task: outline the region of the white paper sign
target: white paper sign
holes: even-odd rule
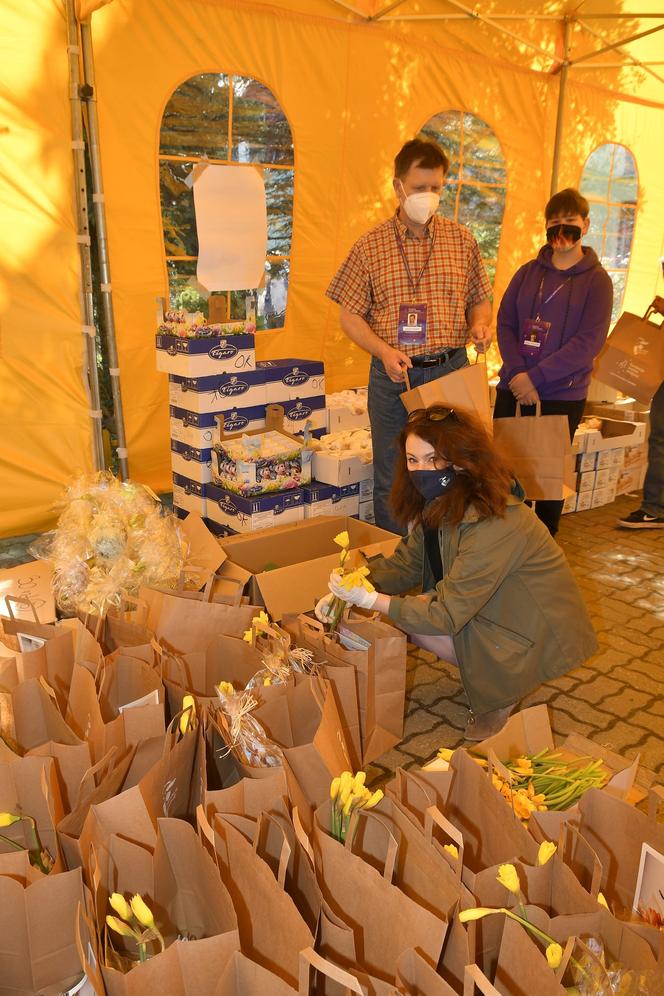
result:
[[[264,275],[267,246],[267,216],[265,187],[262,171],[255,167],[209,165],[194,172],[194,202],[199,249],[197,268],[197,279],[208,291],[255,289],[260,285]]]
[[[55,621],[55,605],[51,589],[53,574],[52,566],[44,561],[33,561],[16,567],[0,571],[0,614],[7,616],[11,615],[4,598],[9,595],[19,598],[29,598],[36,610],[40,623],[47,624]],[[15,617],[26,620],[34,621],[33,613],[29,607],[12,603],[12,610]]]
[[[130,709],[150,705],[159,705],[159,690],[153,690],[138,699],[120,706],[118,708],[119,713],[121,714]]]

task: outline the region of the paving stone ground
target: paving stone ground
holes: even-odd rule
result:
[[[664,780],[664,530],[629,530],[616,528],[616,519],[639,506],[639,498],[623,496],[609,506],[564,516],[557,537],[581,588],[598,637],[599,651],[583,666],[539,688],[523,701],[523,705],[547,704],[555,737],[577,732],[632,759],[640,753],[642,764]],[[462,744],[468,708],[456,668],[409,644],[405,733],[402,743],[379,759],[368,773],[379,782],[398,766],[409,767],[427,762],[440,746],[453,748]]]

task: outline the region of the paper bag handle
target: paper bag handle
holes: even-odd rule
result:
[[[586,849],[587,853],[591,856],[593,867],[590,890],[589,891],[592,898],[596,899],[599,892],[602,879],[603,869],[600,861],[596,853],[586,839],[575,826],[568,822],[564,822],[561,826],[559,838],[559,852],[562,859],[569,868],[568,853],[572,837],[574,837],[575,841]]]
[[[464,973],[464,983],[463,996],[474,996],[476,987],[485,996],[500,996],[499,991],[493,986],[485,975],[476,964],[465,966]]]
[[[360,815],[366,819],[371,819],[381,825],[387,837],[385,859],[383,867],[383,878],[391,884],[393,878],[399,844],[387,825],[377,814],[360,810],[354,810],[351,815],[344,844],[346,850],[353,852],[353,844],[356,837],[356,829]]]
[[[410,811],[406,801],[406,786],[413,787],[422,794],[425,803],[424,810],[425,810],[433,805],[433,801],[424,784],[415,776],[409,773],[404,769],[400,767],[396,771],[396,797],[400,804]]]
[[[456,877],[460,880],[462,872],[464,860],[464,843],[463,836],[459,830],[447,819],[435,805],[431,805],[425,810],[424,832],[428,843],[432,843],[433,837],[433,827],[435,823],[451,840],[458,847],[459,855],[457,860],[452,859]]]
[[[109,765],[117,751],[117,746],[112,746],[97,763],[93,765],[86,770],[81,778],[74,805],[73,810],[78,808],[82,800],[84,786],[88,780],[106,769]]]
[[[231,600],[223,603],[235,608],[240,607],[242,600],[242,596],[245,582],[237,578],[225,577],[214,574],[210,580],[210,596],[205,600],[210,601],[214,586],[215,579],[220,579],[226,584],[231,583],[236,585],[236,590],[234,594],[227,597]],[[207,584],[205,590],[207,593]]]
[[[299,996],[308,996],[310,989],[310,972],[312,968],[316,971],[337,982],[352,992],[363,996],[363,990],[357,978],[321,956],[310,947],[301,951],[299,955],[299,983],[298,990]]]
[[[104,988],[99,975],[98,969],[90,963],[82,936],[81,927],[84,922],[88,932],[90,948],[97,947],[95,929],[80,900],[77,905],[75,934],[76,946],[81,965],[87,977],[95,992],[95,996],[104,996]]]
[[[311,863],[312,869],[315,865],[314,852],[310,841],[303,827],[297,806],[293,806],[291,816],[293,826],[296,838],[309,859]]]
[[[12,622],[20,622],[14,614],[12,604],[20,605],[28,608],[32,613],[35,623],[40,624],[40,622],[35,605],[27,595],[16,595],[8,594],[4,598],[8,614]]]
[[[535,417],[542,417],[541,406],[541,402],[542,401],[538,400],[535,405]],[[520,402],[517,402],[516,406],[515,415],[518,418],[522,417],[521,407],[522,407]]]
[[[297,621],[303,628],[308,629],[315,633],[316,636],[321,637],[325,637],[326,635],[323,624],[317,619],[304,614],[300,614]]]
[[[268,821],[278,829],[282,839],[276,879],[280,887],[284,890],[287,871],[292,851],[291,847],[283,828],[279,822],[269,813],[262,811],[259,815],[256,826],[253,842],[253,849],[257,856],[265,860],[260,851],[263,838],[263,832]]]
[[[658,785],[650,787],[648,795],[648,817],[653,824],[656,822],[660,807],[664,804],[664,788]]]
[[[411,390],[411,386],[410,379],[408,372],[408,367],[404,364],[402,367],[406,388],[409,392]]]

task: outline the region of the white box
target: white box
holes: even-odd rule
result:
[[[359,494],[359,483],[341,487],[313,481],[303,488],[305,507],[305,519],[323,515],[338,515],[357,516],[359,512],[360,499]]]
[[[212,480],[212,449],[203,449],[203,450],[188,446],[175,440],[171,440],[171,465],[173,473],[192,481],[205,484]]]
[[[596,467],[596,461],[597,455],[594,451],[590,453],[580,452],[577,457],[576,468],[578,472],[585,472],[594,470]]]
[[[592,491],[595,485],[596,471],[587,471],[589,472],[584,472],[577,475],[577,489],[578,493],[588,491]]]
[[[252,408],[228,408],[216,413],[197,413],[170,406],[170,419],[171,439],[198,449],[211,448],[218,437],[218,429],[215,414],[224,414],[225,433],[243,432],[263,428],[265,424],[265,406],[259,406]]]
[[[226,373],[213,376],[184,378],[171,376],[169,380],[169,399],[171,405],[189,411],[201,413],[218,413],[232,407],[241,408],[249,408],[266,405],[266,389],[263,371],[251,370],[242,374]]]
[[[304,520],[304,503],[302,489],[294,489],[246,498],[211,484],[206,486],[207,504],[207,517],[219,524],[240,533],[245,533]]]
[[[610,454],[612,467],[622,467],[625,459],[626,447],[617,447],[608,451]]]
[[[180,475],[173,474],[173,504],[178,507],[187,511],[195,512],[204,517],[206,514],[207,507],[205,495],[205,485],[199,482],[196,482]]]
[[[320,361],[294,358],[267,360],[259,361],[256,365],[265,375],[267,403],[282,403],[286,401],[319,396],[325,394],[324,364]]]
[[[613,464],[613,457],[614,449],[606,449],[596,453],[596,469],[599,470],[605,469]]]
[[[616,488],[616,494],[620,495],[634,492],[643,488],[647,465],[644,461],[642,464],[621,469]]]
[[[298,397],[292,400],[283,400],[279,402],[284,409],[284,427],[285,431],[295,434],[303,433],[308,422],[312,431],[325,429],[327,418],[324,395],[319,395],[302,398]]]
[[[603,487],[601,488],[597,488],[592,492],[591,508],[599,507],[611,503],[615,498],[616,494],[615,487]]]
[[[330,433],[361,428],[370,428],[370,424],[368,412],[354,414],[350,408],[345,406],[333,407],[328,406],[327,431]]]
[[[608,466],[607,468],[599,469],[596,472],[594,489],[599,489],[606,488],[609,483],[609,477],[610,469]]]
[[[586,433],[586,452],[607,450],[619,447],[637,445],[645,440],[645,423],[628,422],[614,419],[602,418],[600,428],[595,430],[591,430]]]
[[[617,466],[613,466],[607,469],[607,482],[608,486],[616,485],[618,481],[622,472],[622,468]]]
[[[623,466],[627,469],[638,466],[647,462],[648,452],[648,448],[646,442],[635,446],[625,447],[624,452]]]
[[[576,506],[576,511],[582,511],[590,509],[593,491],[585,491],[578,494]]]
[[[374,511],[374,503],[372,499],[371,500],[361,501],[359,507],[358,518],[363,521],[374,523],[375,522]]]
[[[374,489],[373,467],[369,465],[368,469],[372,471],[371,476],[364,479],[359,482],[360,494],[360,502],[364,502],[369,500],[373,501]]]
[[[577,497],[578,499],[577,493],[571,493],[564,501],[561,515],[562,514],[567,514],[576,511]]]
[[[255,350],[255,336],[251,333],[245,333],[193,338],[188,338],[160,333],[156,335],[157,370],[181,377],[197,377],[215,375],[222,373],[235,373],[244,372],[256,369]],[[242,328],[242,323],[231,323],[228,327]]]
[[[345,485],[359,483],[373,477],[373,466],[363,463],[359,457],[337,457],[314,451],[313,458],[313,478],[324,483],[339,485]]]

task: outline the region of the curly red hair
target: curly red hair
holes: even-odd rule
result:
[[[450,525],[456,525],[461,521],[468,507],[472,505],[480,518],[503,517],[513,482],[513,475],[496,451],[488,431],[478,418],[466,411],[456,410],[439,405],[413,411],[399,437],[396,470],[390,497],[392,508],[398,521],[404,524],[425,519],[425,525],[437,528],[443,520]],[[407,439],[412,434],[429,443],[443,462],[453,464],[462,471],[448,491],[430,503],[423,517],[425,500],[413,484],[407,465],[405,451]]]

